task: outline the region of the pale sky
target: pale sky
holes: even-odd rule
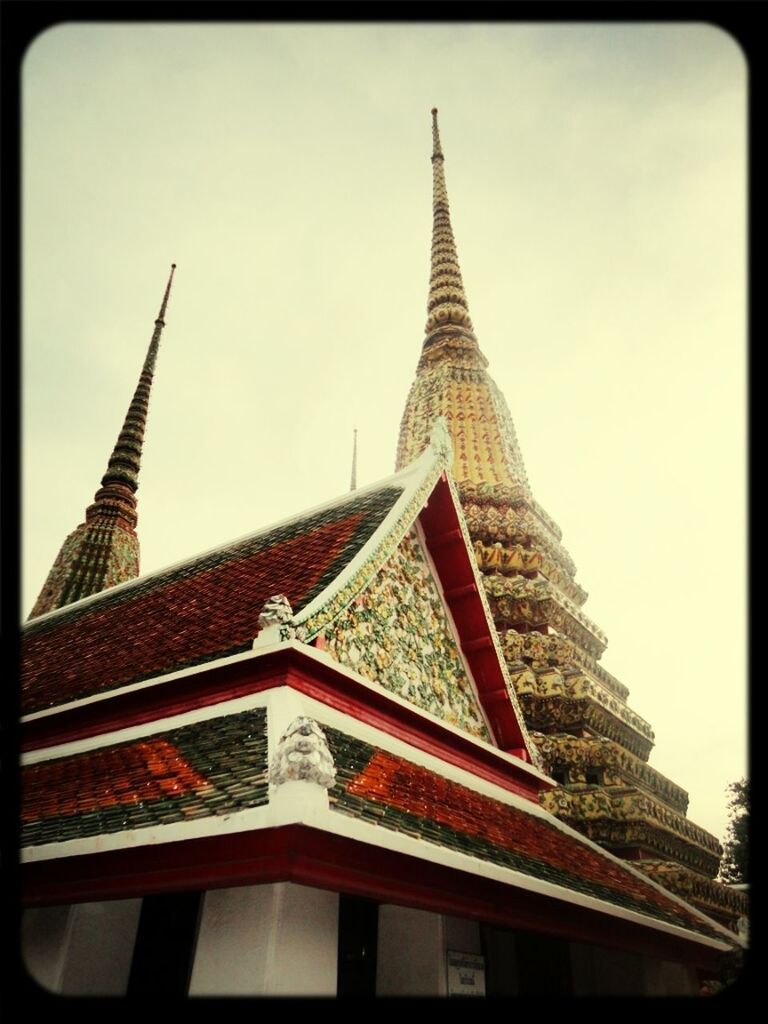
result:
[[[31,45],[23,68],[23,613],[27,615],[64,538],[80,521],[96,490],[134,390],[172,261],[178,264],[155,375],[138,496],[143,573],[155,570],[336,496],[349,487],[353,427],[359,429],[358,484],[364,485],[392,473],[400,419],[423,341],[431,233],[431,106],[438,106],[451,214],[472,319],[491,374],[508,399],[534,494],[558,523],[589,598],[584,609],[610,639],[602,664],[630,688],[630,704],[656,731],[650,763],[690,792],[690,818],[722,839],[727,821],[725,786],[746,773],[746,328],[745,295],[746,64],[735,41],[709,24],[280,25],[70,24],[49,29]]]

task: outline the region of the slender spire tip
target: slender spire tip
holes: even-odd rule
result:
[[[351,477],[350,487],[350,491],[357,490],[357,428],[353,428],[353,453]]]
[[[166,311],[172,282],[174,274],[176,268],[176,264],[172,262],[170,274],[166,287],[161,306],[158,316],[155,322],[158,323],[164,323],[164,319]]]

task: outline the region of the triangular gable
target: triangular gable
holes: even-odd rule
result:
[[[491,742],[491,732],[485,718],[469,668],[460,650],[452,619],[442,597],[440,583],[431,565],[415,525],[402,539],[394,552],[384,563],[375,577],[353,603],[318,635],[318,645],[337,660],[423,709],[479,738]]]
[[[293,620],[304,638],[329,647],[329,653],[362,674],[449,722],[538,767],[541,759],[527,731],[501,648],[471,547],[471,542],[449,467],[454,456],[444,421],[435,421],[430,445],[416,461],[392,478],[401,481],[404,493],[376,532],[338,578]],[[421,620],[414,609],[394,609],[398,640],[386,636],[393,609],[384,607],[388,601],[409,602],[417,587],[420,592]],[[443,651],[430,650],[429,631],[433,626],[446,641]],[[376,634],[375,650],[364,651],[363,638]]]

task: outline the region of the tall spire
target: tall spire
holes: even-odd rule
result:
[[[354,428],[353,435],[353,448],[352,467],[351,474],[350,491],[353,491],[357,489],[357,428]]]
[[[451,223],[436,108],[432,108],[432,129],[433,224],[430,277],[425,336],[416,375],[402,417],[396,467],[402,468],[416,458],[428,444],[433,423],[440,416],[445,418],[454,448],[453,475],[460,485],[473,486],[499,485],[527,490],[528,486],[522,457],[506,402],[487,372],[488,361],[480,350],[469,313]]]
[[[441,148],[436,107],[431,110],[432,120],[433,151],[431,158],[433,170],[433,227],[430,282],[427,307],[428,317],[425,328],[424,349],[450,336],[476,343],[461,274],[451,222],[444,170],[444,156]]]
[[[151,387],[162,330],[165,325],[165,317],[171,286],[176,265],[172,264],[170,273],[158,316],[155,321],[153,334],[137,386],[123,425],[101,481],[102,487],[95,496],[94,502],[86,512],[86,521],[106,515],[111,518],[112,513],[107,511],[113,501],[123,505],[127,499],[125,510],[131,526],[136,524],[136,503],[134,495],[138,487],[138,476]],[[126,499],[124,487],[130,492]]]
[[[140,377],[122,427],[93,502],[85,511],[85,520],[65,540],[31,613],[32,618],[135,577],[139,575],[139,544],[135,529],[138,520],[136,494],[152,381],[176,263],[172,266]]]

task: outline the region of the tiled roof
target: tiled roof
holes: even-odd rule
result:
[[[22,769],[22,846],[31,847],[236,813],[268,804],[267,709],[257,708],[150,734],[138,739],[28,765]],[[722,933],[649,882],[548,817],[525,810],[477,792],[424,767],[329,726],[322,725],[336,768],[336,782],[329,792],[331,810],[535,878],[567,890],[722,941]]]
[[[324,591],[370,538],[402,493],[402,488],[392,485],[351,494],[349,498],[161,572],[136,581],[28,623],[22,637],[22,708],[26,714],[249,649],[258,631],[258,618],[265,601],[278,592],[286,595],[296,614]]]
[[[340,812],[514,870],[596,899],[722,940],[722,936],[694,914],[597,849],[541,817],[470,790],[431,771],[329,727],[323,727],[336,766],[337,782],[330,792],[331,804]]]
[[[223,814],[267,803],[267,755],[266,710],[261,708],[234,715],[227,715],[134,740],[27,766],[22,771],[22,846],[33,846]]]

